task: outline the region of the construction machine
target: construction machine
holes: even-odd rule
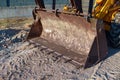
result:
[[[104,22],[104,27],[106,32],[106,36],[108,41],[108,44],[114,48],[120,48],[120,0],[103,0],[105,1],[101,0],[96,0],[96,2],[94,6],[93,17],[97,18],[98,19],[102,19]]]
[[[35,43],[38,43],[46,48],[43,48],[51,51],[49,53],[57,55],[56,57],[59,57],[64,59],[65,61],[75,65],[75,66],[87,68],[96,64],[105,58],[108,52],[107,45],[106,33],[109,33],[109,37],[110,44],[112,44],[117,47],[119,47],[120,45],[120,37],[119,39],[120,33],[120,28],[119,23],[115,23],[120,19],[118,14],[119,12],[120,6],[119,2],[116,1],[118,0],[95,0],[97,1],[91,0],[63,0],[63,4],[66,1],[65,5],[59,4],[59,0],[48,0],[51,1],[50,4],[47,4],[46,0],[35,0],[36,6],[32,11],[34,20],[30,31],[28,35],[27,40],[29,40]],[[60,5],[62,5],[62,8],[60,8]]]

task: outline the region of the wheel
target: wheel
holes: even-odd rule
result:
[[[108,34],[109,37],[108,38],[110,43],[109,44],[114,48],[120,48],[120,13],[118,13],[115,15],[115,19],[112,23],[111,21],[111,28],[109,32],[109,36]]]
[[[115,48],[120,48],[120,24],[115,23],[111,23],[111,30],[109,32],[109,41],[111,46]]]

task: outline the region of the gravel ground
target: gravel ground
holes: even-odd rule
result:
[[[59,58],[57,59],[51,54],[47,55],[47,50],[43,50],[44,46],[42,46],[38,44],[34,44],[28,41],[25,41],[25,39],[30,28],[28,27],[32,21],[32,20],[27,18],[23,19],[19,18],[21,19],[13,19],[13,23],[12,20],[8,20],[6,21],[11,23],[9,24],[4,24],[0,23],[1,30],[0,31],[0,73],[0,80],[120,80],[120,50],[116,49],[109,48],[109,54],[107,58],[96,65],[92,67],[87,69],[83,69],[83,68],[78,69],[73,65],[69,63],[64,63],[64,60]]]

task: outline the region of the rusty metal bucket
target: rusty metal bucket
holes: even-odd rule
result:
[[[91,66],[97,63],[103,59],[104,59],[107,53],[107,45],[103,22],[100,20],[91,19],[91,23],[86,20],[84,16],[86,15],[83,15],[83,17],[72,14],[60,12],[56,10],[55,12],[55,10],[49,11],[51,10],[39,9],[35,8],[33,11],[34,23],[33,23],[30,31],[27,38],[29,40],[30,38],[33,42],[38,43],[45,46],[50,49],[51,49],[56,52],[68,61],[78,66],[84,66],[84,68],[90,67]]]
[[[94,21],[90,23],[85,20],[85,18],[79,16],[67,14],[62,13],[58,12],[56,15],[56,13],[52,11],[53,12],[48,12],[45,10],[37,10],[37,17],[34,23],[33,24],[27,39],[35,38],[36,39],[32,39],[34,42],[39,43],[48,47],[57,52],[58,52],[63,55],[68,57],[74,62],[80,63],[78,64],[81,66],[90,66],[95,63],[100,61],[101,60],[106,56],[107,52],[107,48],[106,39],[104,31],[102,22],[100,21],[92,20]],[[36,38],[37,36],[39,38]]]

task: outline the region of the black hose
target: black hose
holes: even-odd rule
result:
[[[53,0],[52,7],[53,10],[55,10],[56,0]]]
[[[45,8],[44,1],[45,0],[35,0],[36,5],[39,5],[40,8]]]
[[[75,2],[76,7],[77,11],[80,11],[78,12],[83,13],[82,4],[82,0],[74,0]]]
[[[88,13],[90,16],[91,18],[92,14],[93,4],[93,0],[89,0],[89,4]]]

